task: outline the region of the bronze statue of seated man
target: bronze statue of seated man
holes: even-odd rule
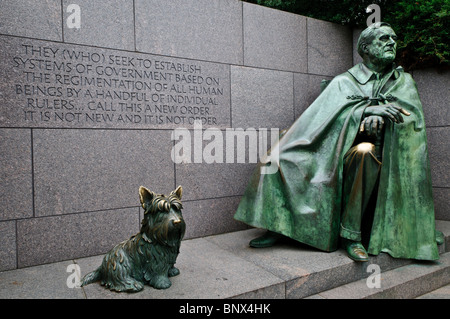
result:
[[[392,257],[428,260],[435,260],[439,258],[437,246],[431,182],[424,117],[415,82],[409,74],[394,64],[397,45],[397,35],[388,23],[374,23],[362,32],[358,42],[358,52],[364,60],[332,80],[318,97],[280,139],[265,165],[277,165],[276,173],[266,174],[261,170],[255,174],[249,184],[234,218],[255,227],[268,229],[266,234],[249,242],[251,247],[269,247],[285,236],[325,251],[335,251],[341,242],[351,259],[358,261],[368,261],[368,254],[389,253]]]

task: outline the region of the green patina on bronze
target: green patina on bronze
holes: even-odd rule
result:
[[[368,249],[369,254],[389,253],[392,257],[431,260],[439,259],[436,241],[433,199],[424,116],[415,81],[400,67],[395,67],[391,62],[380,70],[375,67],[382,63],[372,58],[373,66],[366,60],[333,79],[320,95],[280,139],[278,146],[279,151],[278,170],[275,174],[260,174],[260,167],[250,182],[235,215],[236,219],[253,226],[276,232],[325,251],[332,251],[338,248],[343,196],[343,176],[344,156],[354,143],[369,106],[393,104],[404,111],[403,122],[384,121],[384,140],[382,146],[382,161]],[[391,28],[384,26],[376,28],[381,32],[393,33]],[[275,164],[268,162],[267,166]]]
[[[181,212],[182,208],[181,198],[183,193],[181,185],[167,196],[155,193],[141,186],[139,190],[140,199],[144,212],[141,229],[139,233],[113,247],[104,257],[101,265],[95,270],[85,275],[81,281],[81,287],[100,280],[100,284],[113,291],[122,292],[137,292],[143,290],[145,283],[157,289],[167,289],[172,285],[169,278],[177,275],[181,272],[174,266],[178,255],[182,239],[185,233],[185,223]]]

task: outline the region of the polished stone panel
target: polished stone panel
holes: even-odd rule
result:
[[[55,0],[39,1],[31,0],[2,0],[0,6],[0,34],[4,34],[56,41],[62,41],[61,0]]]
[[[158,193],[168,193],[174,189],[174,164],[171,159],[170,155],[172,143],[170,139],[170,131],[110,130],[64,130],[36,129],[34,135],[35,195],[36,216],[44,216],[118,208],[139,206],[138,188],[142,185]]]
[[[90,256],[105,253],[117,244],[133,235],[139,231],[139,212],[138,207],[79,214],[74,214],[19,220],[17,226],[17,236],[18,268],[75,258],[82,256]]]
[[[448,141],[450,141],[450,127],[428,127],[427,130],[427,134],[429,155],[431,168],[431,174],[432,182],[433,186],[438,187],[450,187],[450,164],[449,160],[450,153],[450,149]]]
[[[324,80],[330,81],[333,77],[329,76],[315,75],[296,73],[294,75],[294,92],[295,118],[297,119],[314,101],[318,97],[321,92],[321,81]]]
[[[31,130],[27,129],[0,129],[0,191],[1,197],[0,220],[7,220],[25,218],[33,216],[33,191],[32,178]]]
[[[309,18],[307,19],[308,39],[308,73],[322,75],[336,76],[348,70],[353,64],[352,32],[350,28],[329,22]]]
[[[133,2],[125,0],[100,0],[95,1],[83,0],[78,0],[75,2],[71,0],[63,0],[63,18],[66,23],[64,23],[64,42],[83,44],[102,47],[129,50],[134,51],[134,21]],[[68,11],[69,4],[75,4],[79,6],[80,10],[80,28],[73,27],[69,27],[67,21],[73,13],[73,11]]]
[[[186,229],[185,239],[193,238],[247,229],[246,225],[233,219],[234,214],[240,201],[241,196],[233,196],[229,197],[217,198],[203,200],[189,201],[183,202],[183,215],[187,226]]]
[[[0,247],[0,272],[11,269],[15,269],[17,266],[16,241],[16,221],[5,221],[0,223],[0,241],[2,244]]]
[[[413,70],[413,77],[416,82],[423,108],[425,117],[425,122],[427,126],[448,126],[450,122],[450,108],[447,103],[450,99],[450,72],[439,72],[434,69],[426,69],[422,70]]]
[[[3,80],[0,84],[2,107],[0,111],[0,126],[13,127],[90,128],[166,129],[180,127],[192,127],[195,120],[200,120],[206,127],[230,127],[230,65],[164,57],[153,55],[77,45],[56,43],[5,36],[0,36],[0,60],[4,61],[4,66],[0,70],[0,75]]]
[[[284,70],[294,72],[307,72],[307,42],[306,17],[243,2],[244,28],[244,66],[260,67],[270,69]]]
[[[246,67],[232,66],[231,73],[231,78],[232,124],[233,128],[265,128],[269,129],[274,128],[284,129],[288,128],[294,120],[293,89],[293,74],[289,72],[278,71]]]
[[[162,0],[136,0],[135,4],[136,24],[136,47],[138,51],[162,55],[172,56],[217,62],[236,64],[242,64],[243,60],[242,47],[242,2],[234,0],[174,0],[170,1]]]

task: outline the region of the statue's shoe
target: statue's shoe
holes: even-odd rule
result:
[[[267,231],[265,234],[250,241],[249,245],[252,247],[256,248],[260,248],[271,247],[283,237],[282,235],[271,231]]]
[[[436,236],[435,234],[437,244],[440,245],[442,245],[444,243],[445,239],[444,234],[440,231],[436,230]]]
[[[347,245],[346,246],[346,252],[347,250],[348,257],[355,261],[364,262],[369,260],[368,254],[363,245],[359,242],[355,242],[349,241]]]

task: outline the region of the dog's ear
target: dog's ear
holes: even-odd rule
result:
[[[173,194],[180,200],[182,199],[182,187],[180,186],[178,186],[175,190],[170,193]]]
[[[142,207],[146,210],[148,206],[148,204],[150,204],[156,194],[142,186],[140,186],[139,190],[140,200]]]

